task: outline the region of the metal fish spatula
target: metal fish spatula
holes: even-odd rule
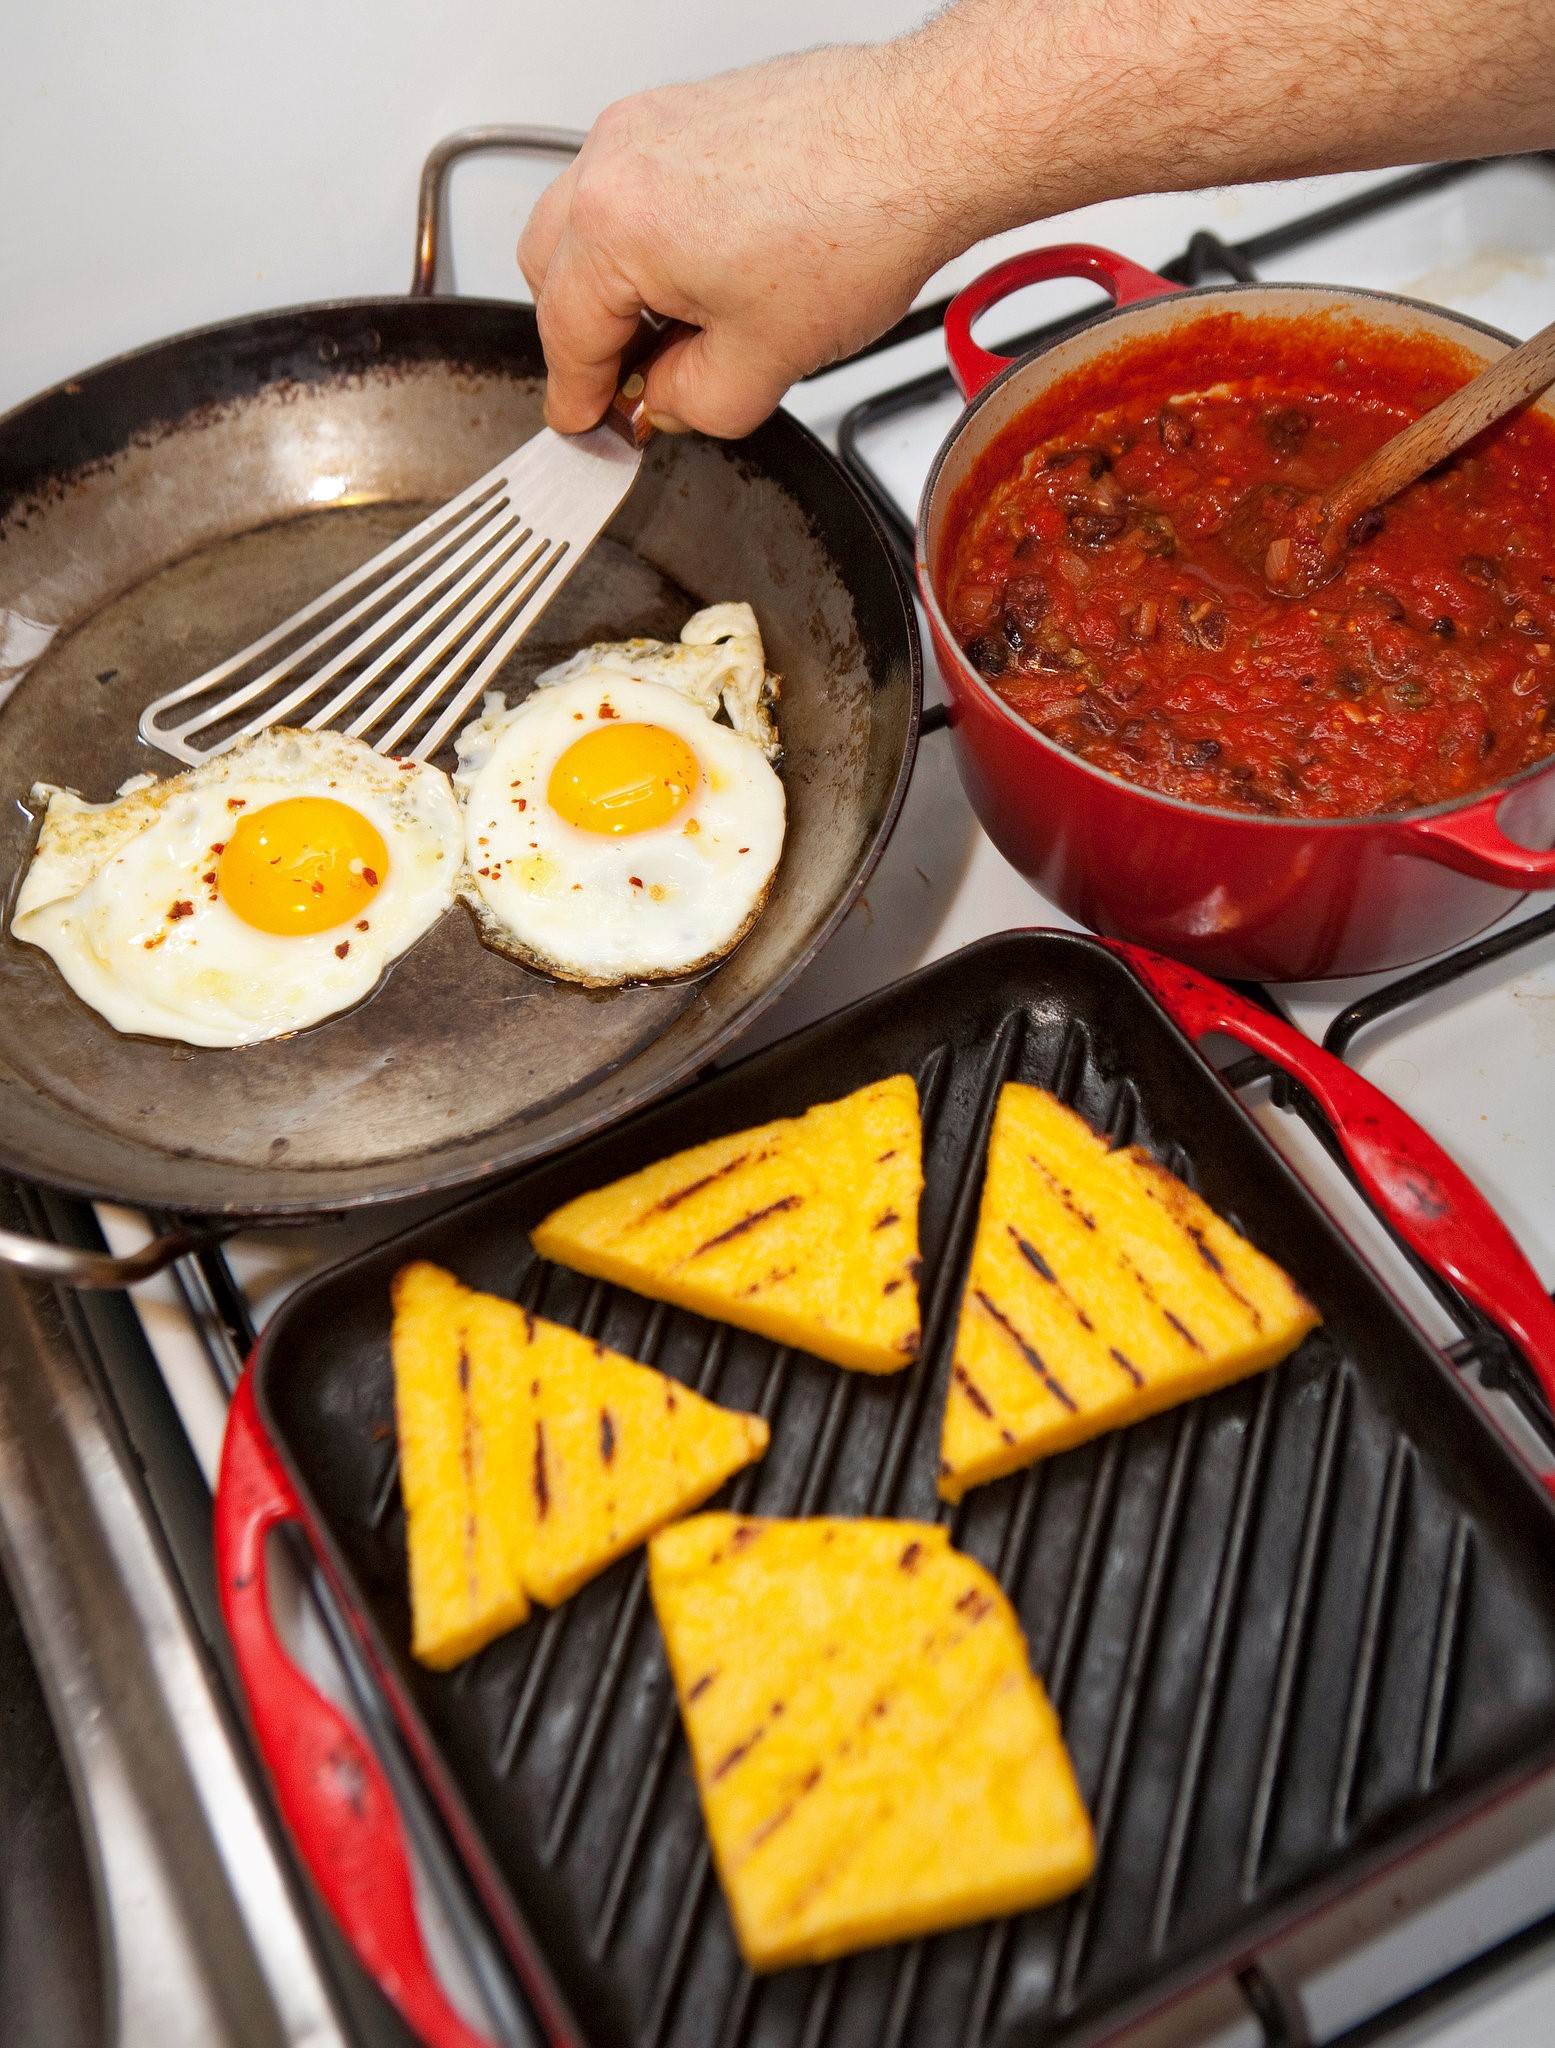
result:
[[[642,404],[647,362],[687,329],[646,314],[606,421],[587,433],[565,436],[546,428],[399,539],[243,650],[146,706],[138,725],[142,740],[191,765],[225,751],[239,740],[278,724],[337,729],[369,741],[376,751],[422,760],[435,753],[582,559],[630,490],[652,431]]]

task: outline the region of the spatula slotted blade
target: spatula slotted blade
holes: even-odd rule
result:
[[[640,468],[641,451],[607,425],[565,438],[546,428],[444,506],[248,647],[148,705],[138,725],[142,740],[185,763],[195,764],[274,724],[337,729],[367,740],[378,751],[421,760],[437,751],[570,575],[624,499]]]

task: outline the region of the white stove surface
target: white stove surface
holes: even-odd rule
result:
[[[1551,938],[1361,1034],[1353,1062],[1437,1137],[1487,1192],[1550,1285],[1555,1275],[1555,939]],[[1555,1908],[1555,1787],[1541,1786],[1282,1946],[1265,1964],[1274,1981],[1296,1986],[1311,2041],[1322,2042]],[[1071,924],[1010,870],[977,826],[958,784],[945,736],[925,737],[904,814],[869,888],[821,959],[763,1018],[738,1050],[749,1051],[984,935],[1017,926]],[[1522,162],[1493,166],[1257,266],[1261,276],[1362,284],[1432,299],[1521,337],[1555,317],[1555,166]],[[1007,247],[1071,239],[1097,240],[1147,264],[1167,261],[1199,227],[1236,241],[1397,175],[1370,174],[1104,204],[972,253],[929,287],[930,295],[962,281]],[[1555,1959],[1531,1961],[1388,2038],[1444,2048],[1547,2048],[1555,2039]],[[137,1305],[207,1475],[215,1476],[225,1405],[197,1332],[170,1279],[135,1289]],[[229,1257],[259,1319],[318,1265],[409,1221],[403,1210],[234,1240]],[[937,333],[819,379],[790,396],[790,409],[830,439],[850,405],[944,362]],[[1302,1128],[1272,1110],[1259,1112],[1435,1335],[1456,1335]],[[948,397],[900,415],[866,435],[863,452],[909,512],[936,448],[959,409]],[[1253,2048],[1266,2039],[1229,1983],[1156,2023],[1141,2040]],[[1050,285],[1003,306],[986,324],[989,343],[1094,300],[1086,286]],[[1281,994],[1304,1029],[1319,1038],[1332,1016],[1372,982],[1287,988]],[[125,1248],[145,1235],[140,1218],[104,1210],[109,1241]],[[1532,898],[1514,918],[1543,907]]]

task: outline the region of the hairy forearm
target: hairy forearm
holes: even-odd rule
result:
[[[1461,156],[1491,155],[1555,145],[1555,7],[1542,0],[1201,0],[959,0],[921,30],[882,52],[914,177],[943,240],[958,247],[992,232],[1097,200],[1130,194]]]
[[[940,265],[991,233],[1122,195],[1555,145],[1555,0],[959,0],[914,33],[889,44],[816,50],[703,82],[642,93],[605,110],[579,158],[542,197],[520,246],[551,370],[548,416],[566,431],[593,424],[608,401],[620,351],[645,306],[695,329],[649,369],[647,403],[655,421],[738,435],[765,415],[795,378],[861,345],[891,324]]]

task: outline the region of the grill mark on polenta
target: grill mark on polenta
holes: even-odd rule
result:
[[[710,1780],[715,1782],[721,1779],[747,1757],[764,1736],[767,1731],[765,1724],[759,1726],[742,1742],[729,1751],[710,1773]],[[775,1702],[771,1712],[774,1717],[782,1713],[782,1702]]]
[[[461,1401],[461,1472],[465,1503],[464,1532],[464,1552],[467,1595],[473,1606],[478,1597],[478,1576],[475,1565],[477,1522],[475,1495],[475,1424],[469,1390],[470,1360],[466,1345],[461,1340],[457,1363],[457,1375]]]
[[[1160,1313],[1197,1354],[1205,1356],[1203,1343],[1186,1325],[1163,1304],[1145,1275],[1115,1244],[1113,1249],[1119,1263],[1132,1279],[1148,1303]]]
[[[1206,1263],[1219,1283],[1245,1311],[1251,1319],[1255,1328],[1262,1332],[1264,1325],[1261,1312],[1255,1304],[1237,1288],[1226,1271],[1223,1263],[1208,1245],[1201,1230],[1191,1223],[1182,1225],[1202,1260]]]
[[[964,1366],[958,1362],[953,1367],[953,1378],[961,1387],[967,1398],[978,1411],[986,1418],[991,1419],[994,1411],[986,1397],[967,1372]]]
[[[919,1541],[913,1540],[906,1545],[899,1559],[899,1568],[910,1573],[914,1572],[923,1547]]]
[[[765,1277],[752,1282],[746,1287],[740,1290],[738,1298],[747,1299],[759,1293],[763,1287],[772,1287],[793,1276],[797,1271],[797,1265],[786,1268],[774,1268]]]
[[[888,1295],[899,1289],[902,1284],[901,1277],[896,1277],[884,1283],[883,1293]]]
[[[1096,1219],[1080,1206],[1073,1193],[1044,1162],[1035,1155],[1028,1152],[1027,1157],[1029,1162],[1038,1172],[1061,1202],[1088,1230],[1096,1231]]]
[[[1088,1332],[1094,1333],[1094,1325],[1089,1315],[1059,1278],[1040,1252],[1011,1225],[1005,1226],[1022,1255],[1045,1280],[1051,1283],[1073,1313],[1080,1326]]]
[[[686,1696],[688,1705],[695,1702],[710,1686],[718,1674],[715,1669],[704,1674],[689,1688]]]
[[[616,1444],[616,1439],[613,1419],[608,1408],[602,1407],[600,1411],[600,1454],[603,1463],[608,1466],[612,1463]]]
[[[1109,1354],[1114,1361],[1128,1376],[1136,1387],[1142,1387],[1144,1383],[1143,1376],[1122,1351],[1115,1346],[1109,1346]]]
[[[1060,1285],[1056,1274],[1039,1251],[1011,1225],[1006,1225],[1008,1232],[1023,1257],[1044,1280],[1056,1286]]]
[[[990,1596],[976,1587],[967,1589],[954,1603],[956,1610],[965,1614],[974,1622],[981,1620],[993,1608],[993,1602]]]
[[[697,1247],[688,1257],[693,1259],[742,1235],[773,1215],[801,1207],[802,1196],[789,1195],[744,1216],[735,1223]]]
[[[899,1214],[893,1209],[888,1208],[876,1220],[871,1229],[877,1232],[899,1221]]]
[[[543,1421],[537,1419],[535,1423],[535,1436],[532,1472],[532,1486],[539,1518],[545,1520],[549,1509],[549,1488],[547,1472]]]
[[[520,1313],[524,1322],[527,1342],[533,1344],[535,1336],[535,1319],[529,1308],[519,1304]]]
[[[1077,1413],[1077,1403],[1051,1372],[1042,1357],[998,1306],[982,1289],[976,1292],[976,1298],[990,1316],[1005,1330],[1042,1382],[1070,1413]]]
[[[745,1165],[751,1156],[747,1151],[722,1166],[660,1199],[651,1205],[644,1215],[671,1211],[685,1201]]]
[[[1236,1286],[1226,1271],[1223,1263],[1206,1242],[1202,1228],[1189,1218],[1194,1212],[1182,1195],[1191,1191],[1179,1190],[1150,1155],[1136,1149],[1136,1162],[1140,1169],[1139,1183],[1148,1197],[1166,1212],[1174,1226],[1189,1239],[1195,1251],[1223,1288],[1250,1317],[1255,1328],[1261,1331],[1264,1327],[1261,1311]]]
[[[756,1830],[749,1840],[748,1849],[753,1851],[779,1829],[791,1816],[799,1801],[819,1783],[822,1773],[822,1767],[818,1765],[811,1768],[791,1799]]]

